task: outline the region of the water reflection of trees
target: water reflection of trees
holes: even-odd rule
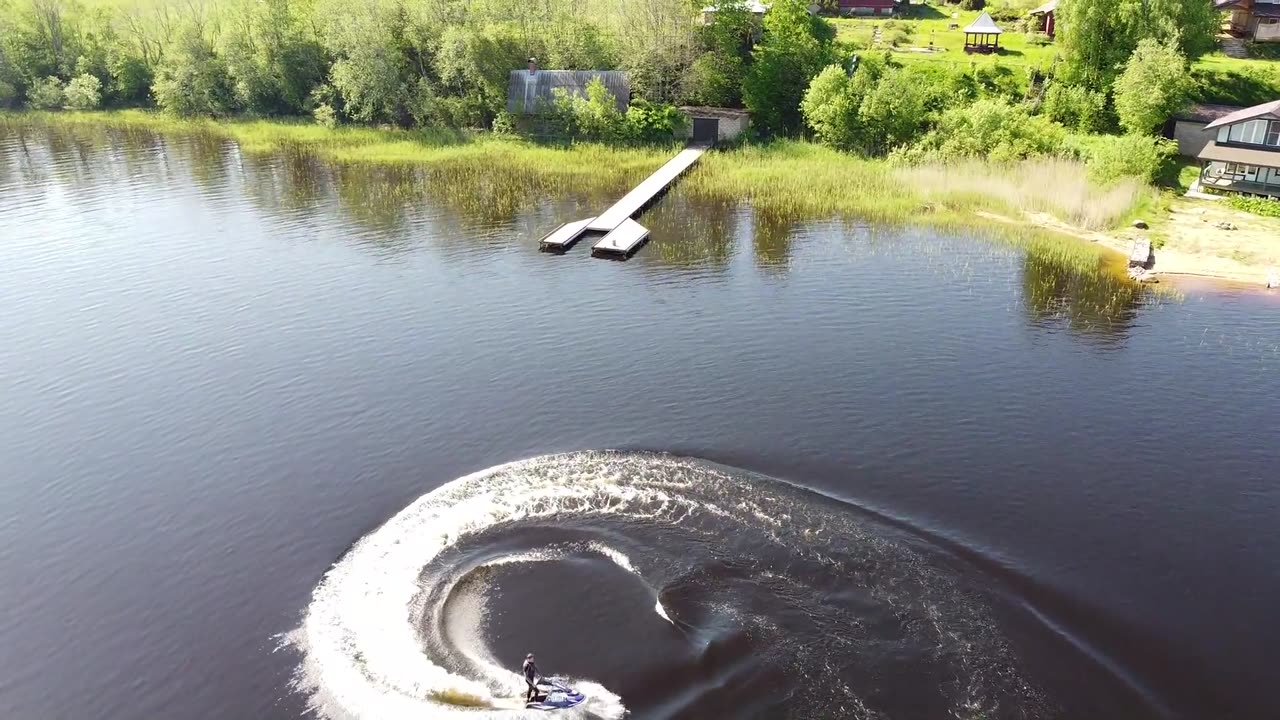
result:
[[[1146,290],[1118,273],[1105,268],[1093,270],[1080,269],[1046,251],[1031,249],[1026,253],[1022,270],[1023,299],[1031,324],[1038,328],[1065,328],[1080,338],[1103,345],[1119,345],[1126,339],[1135,321]]]
[[[695,198],[682,193],[677,188],[653,208],[640,220],[651,230],[651,241],[645,250],[646,264],[677,269],[710,269],[721,273],[727,268],[731,260],[741,213],[737,202],[720,199]]]
[[[778,273],[784,273],[790,265],[793,237],[803,219],[793,212],[758,207],[753,214],[753,255],[756,265],[762,270]]]

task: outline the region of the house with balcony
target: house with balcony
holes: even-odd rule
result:
[[[1280,99],[1225,115],[1205,125],[1203,130],[1215,133],[1197,155],[1202,167],[1198,183],[1202,190],[1225,191],[1280,197]]]

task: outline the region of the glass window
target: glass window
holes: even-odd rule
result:
[[[1230,126],[1229,141],[1232,142],[1242,142],[1245,126],[1243,123],[1239,123]]]
[[[1280,146],[1280,120],[1274,120],[1269,122],[1269,127],[1266,138],[1266,144],[1272,146]]]
[[[1229,141],[1229,137],[1230,125],[1225,127],[1220,127],[1218,131],[1217,142],[1224,143]]]

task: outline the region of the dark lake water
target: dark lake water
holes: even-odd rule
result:
[[[249,157],[220,139],[7,130],[0,145],[0,718],[333,718],[516,717],[520,659],[535,650],[542,672],[575,678],[594,716],[672,717],[1057,718],[1277,718],[1280,479],[1280,297],[1236,290],[1155,294],[984,238],[775,217],[674,192],[643,218],[654,240],[627,263],[537,253],[535,237],[556,222],[595,213],[614,190],[527,199],[484,185],[447,188],[417,170],[333,168],[297,154]]]

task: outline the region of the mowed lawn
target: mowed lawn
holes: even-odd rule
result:
[[[967,54],[963,51],[965,39],[963,29],[975,20],[982,12],[961,10],[955,5],[921,5],[912,4],[909,15],[893,18],[829,18],[837,29],[840,40],[852,43],[859,48],[891,50],[897,59],[904,61],[939,62],[968,65],[972,63],[1030,66],[1048,70],[1056,55],[1056,47],[1051,43],[1044,43],[1044,36],[1019,31],[1013,22],[997,22],[1003,31],[999,40],[1000,52],[989,54]],[[879,44],[874,43],[874,32],[877,27],[881,30]],[[919,52],[924,48],[933,48],[936,52]]]
[[[1013,21],[996,21],[1003,31],[1000,37],[1000,51],[989,55],[964,53],[964,28],[974,21],[982,12],[961,10],[958,5],[912,3],[908,14],[892,18],[827,18],[837,29],[839,39],[866,50],[890,50],[900,62],[938,62],[964,65],[997,63],[1010,66],[1024,66],[1048,71],[1058,52],[1055,42],[1045,43],[1043,34],[1022,32]],[[1221,77],[1223,82],[1239,81],[1241,77],[1280,87],[1280,60],[1252,58],[1239,60],[1216,52],[1197,59],[1192,68]],[[1034,0],[1028,0],[1015,7],[1025,8],[1024,13],[1037,4]],[[874,31],[880,29],[879,45],[874,43]],[[941,49],[941,52],[918,52],[923,48]]]

